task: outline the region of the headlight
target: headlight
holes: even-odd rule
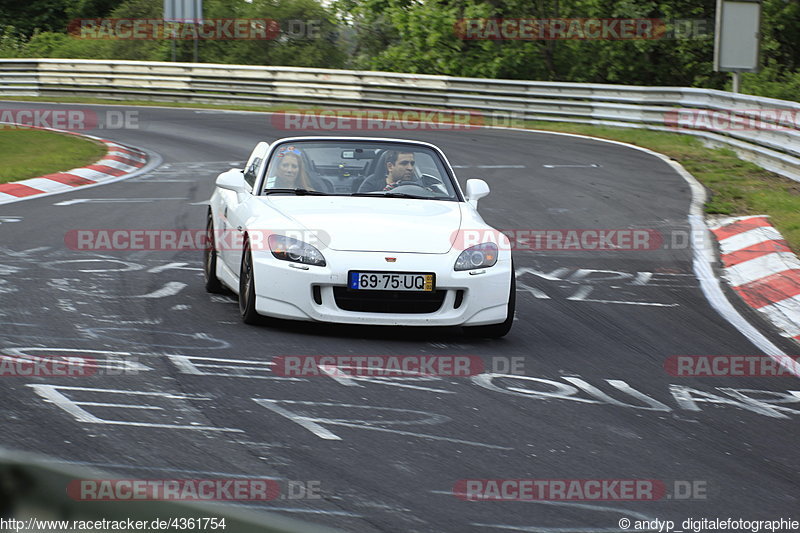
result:
[[[488,242],[473,246],[465,250],[460,254],[455,263],[454,270],[459,271],[490,267],[496,264],[498,253],[498,246],[494,243]]]
[[[273,256],[281,260],[319,266],[325,266],[326,262],[323,255],[316,247],[294,238],[288,237],[281,235],[273,234],[269,236],[268,243]]]

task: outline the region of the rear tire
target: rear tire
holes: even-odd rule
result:
[[[203,260],[203,271],[206,291],[210,293],[223,293],[225,290],[221,282],[216,275],[217,255],[212,211],[209,209],[207,218],[206,233],[206,239]]]
[[[508,334],[512,327],[514,319],[516,294],[516,284],[514,267],[512,261],[511,270],[511,277],[509,298],[507,308],[507,317],[504,322],[494,324],[479,326],[465,326],[463,329],[466,335],[472,337],[500,338]]]
[[[241,316],[244,323],[252,325],[260,323],[260,316],[256,311],[255,307],[256,295],[254,286],[253,265],[252,256],[249,241],[245,238],[242,260],[239,279],[239,307]]]

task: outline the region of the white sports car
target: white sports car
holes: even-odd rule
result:
[[[234,169],[218,175],[207,216],[207,246],[204,259],[205,289],[216,293],[227,287],[238,295],[241,315],[245,323],[256,323],[260,315],[287,319],[368,325],[465,326],[464,332],[489,337],[503,337],[512,327],[515,307],[515,279],[510,249],[504,235],[486,224],[476,210],[478,200],[490,192],[484,180],[469,179],[463,193],[443,152],[430,143],[394,139],[339,137],[297,137],[257,144],[244,169]]]

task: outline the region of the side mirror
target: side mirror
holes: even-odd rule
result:
[[[241,169],[233,169],[224,173],[220,174],[216,180],[216,186],[222,189],[230,190],[239,193],[245,192],[245,183],[243,174]]]
[[[490,191],[488,184],[482,179],[469,179],[466,183],[466,197],[468,202],[476,209],[478,200],[488,195]]]

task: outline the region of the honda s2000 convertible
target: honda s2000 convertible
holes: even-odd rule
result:
[[[424,326],[463,326],[465,333],[496,338],[507,334],[513,324],[515,305],[515,280],[510,249],[504,235],[486,224],[477,212],[477,201],[489,193],[489,186],[480,179],[469,179],[463,193],[443,152],[430,143],[393,139],[338,137],[297,137],[257,144],[244,169],[234,169],[218,175],[207,216],[207,246],[204,259],[205,289],[215,293],[228,288],[238,295],[241,316],[245,323],[256,323],[260,316],[309,321],[371,325]]]

